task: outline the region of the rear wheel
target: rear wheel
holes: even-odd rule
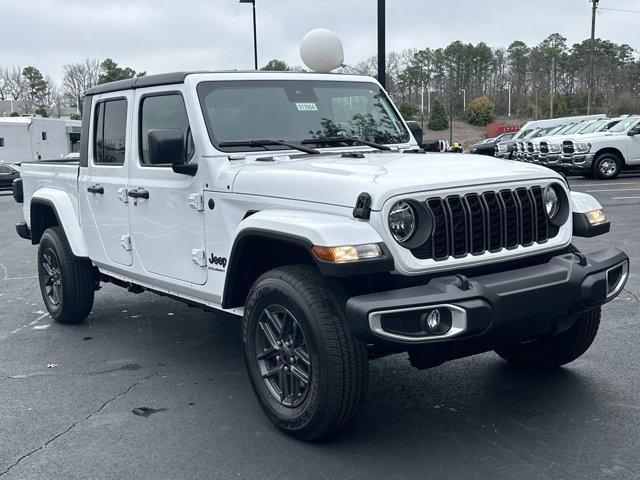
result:
[[[495,350],[497,354],[509,362],[519,366],[537,369],[554,369],[575,360],[587,351],[597,335],[601,316],[601,309],[599,307],[587,311],[581,314],[570,329],[556,335],[528,342],[505,346]]]
[[[270,270],[257,280],[249,295],[243,320],[243,343],[246,363],[252,386],[262,408],[272,422],[281,430],[302,440],[314,440],[328,437],[341,430],[357,412],[365,396],[368,378],[368,356],[366,345],[352,338],[346,323],[344,297],[311,266],[292,266]]]
[[[621,171],[622,161],[617,155],[610,153],[606,153],[597,157],[594,162],[593,170],[594,176],[600,179],[613,179],[617,177]]]
[[[51,317],[57,322],[67,324],[74,324],[82,322],[89,314],[92,308],[94,297],[95,275],[92,265],[88,260],[74,256],[68,244],[62,228],[58,226],[47,229],[43,234],[38,248],[38,273],[40,288],[45,305]]]

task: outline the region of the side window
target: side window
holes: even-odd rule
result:
[[[143,97],[140,110],[140,144],[141,148],[140,155],[140,161],[142,165],[151,165],[149,158],[149,148],[148,135],[150,131],[164,129],[181,130],[185,144],[183,163],[188,162],[193,156],[195,149],[184,102],[182,95],[177,93],[157,95]]]
[[[127,113],[127,103],[126,99],[119,99],[117,100],[110,100],[101,102],[96,105],[95,115],[94,150],[94,163],[98,164],[123,165],[125,160]]]

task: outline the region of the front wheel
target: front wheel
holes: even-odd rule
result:
[[[601,316],[601,308],[597,307],[580,314],[571,328],[559,334],[548,337],[527,342],[504,346],[495,350],[497,354],[509,362],[519,366],[536,369],[554,369],[575,360],[587,351],[597,335]]]
[[[594,162],[593,172],[597,179],[614,179],[620,174],[622,162],[616,154],[606,153],[597,157]]]
[[[252,386],[262,408],[272,422],[281,430],[297,438],[309,441],[328,437],[338,432],[357,412],[365,396],[368,379],[368,356],[365,344],[352,338],[346,322],[344,300],[337,288],[324,279],[318,271],[309,266],[290,266],[272,270],[261,276],[254,285],[249,295],[243,320],[243,343],[246,363]]]
[[[40,288],[45,305],[51,317],[59,323],[68,324],[74,324],[82,322],[89,314],[92,308],[94,297],[95,275],[93,268],[89,260],[74,256],[62,228],[58,226],[47,229],[43,234],[38,248],[38,273]]]

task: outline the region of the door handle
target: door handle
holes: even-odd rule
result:
[[[104,187],[96,184],[96,185],[91,186],[87,187],[87,192],[95,194],[104,194]]]
[[[141,188],[135,190],[131,190],[127,192],[127,195],[132,198],[139,199],[137,198],[149,199],[149,193],[148,191]]]

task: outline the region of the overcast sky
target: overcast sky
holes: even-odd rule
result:
[[[151,73],[188,69],[247,69],[253,66],[251,6],[234,0],[1,0],[0,66],[34,66],[59,81],[62,76],[62,65],[89,57],[100,59],[111,57],[120,64]],[[590,35],[590,2],[585,0],[387,0],[387,50],[446,46],[456,39],[473,43],[484,41],[493,47],[505,46],[517,38],[533,46],[555,31],[563,34],[571,45],[586,38]],[[281,58],[291,64],[301,64],[298,49],[300,40],[308,30],[318,27],[334,30],[344,42],[346,63],[353,64],[376,53],[376,0],[257,0],[259,62],[263,64],[271,58]],[[597,16],[597,35],[618,43],[629,43],[637,52],[640,48],[640,13],[603,11]],[[600,7],[640,10],[640,0],[600,0]]]

